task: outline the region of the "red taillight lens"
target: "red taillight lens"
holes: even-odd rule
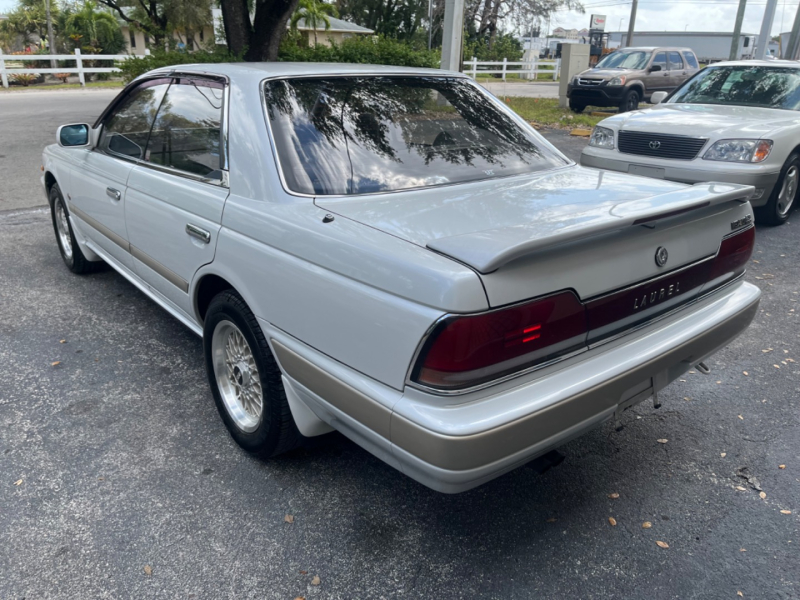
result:
[[[412,376],[414,380],[424,385],[441,389],[458,389],[473,386],[557,357],[584,346],[587,330],[584,306],[572,292],[564,292],[526,303],[477,315],[453,316],[439,323],[423,348]]]
[[[708,291],[725,283],[740,275],[744,272],[753,250],[755,239],[755,228],[751,227],[745,230],[723,239],[718,252],[711,266],[711,271],[708,277],[708,281],[703,291]]]

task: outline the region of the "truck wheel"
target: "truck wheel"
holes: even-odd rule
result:
[[[620,113],[637,110],[639,105],[640,100],[640,96],[638,90],[632,89],[626,92],[621,103],[619,107],[619,111]]]
[[[102,261],[91,262],[85,258],[75,238],[69,217],[69,213],[58,184],[53,184],[49,193],[49,197],[53,225],[59,250],[65,264],[74,274],[88,274],[96,271],[103,265]]]
[[[778,181],[775,186],[766,205],[754,209],[757,220],[761,223],[776,226],[786,222],[797,197],[800,186],[800,154],[794,152],[787,160],[782,169]]]
[[[570,110],[571,110],[576,113],[581,113],[585,110],[586,106],[585,104],[580,104],[571,100],[570,99],[569,106]]]
[[[247,451],[266,458],[294,449],[303,439],[296,426],[286,396],[280,370],[260,327],[252,312],[240,296],[232,290],[226,290],[214,297],[209,306],[204,324],[203,341],[207,375],[214,399],[221,417],[234,440]]]

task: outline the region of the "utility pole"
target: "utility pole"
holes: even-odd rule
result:
[[[771,38],[771,32],[778,1],[779,0],[767,0],[767,4],[759,37],[758,44],[754,58],[762,60],[765,58]]]
[[[632,3],[631,12],[628,31],[627,38],[625,45],[629,47],[633,45],[633,40],[636,16],[638,4],[638,0],[633,0]]]
[[[433,22],[432,13],[433,15],[432,8],[432,0],[428,0],[428,25],[429,29],[428,34],[428,50],[432,50],[432,38]]]
[[[784,58],[788,58],[790,60],[796,60],[798,57],[798,50],[800,50],[799,37],[800,39],[800,6],[799,4],[795,18],[788,45],[784,52]]]
[[[747,0],[740,0],[733,34],[730,53],[729,60],[737,60],[740,58],[738,54],[739,52],[739,42],[741,35],[741,31],[743,20],[745,13]]]
[[[46,20],[48,38],[49,48],[49,54],[56,54],[56,47],[52,24],[50,5],[51,0],[45,0]],[[51,59],[51,68],[55,69],[57,66],[55,59]]]
[[[441,68],[446,70],[461,71],[461,58],[463,43],[463,25],[465,0],[445,0],[445,10],[443,28],[443,36]]]

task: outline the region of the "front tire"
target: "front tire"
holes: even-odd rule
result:
[[[800,187],[800,153],[793,153],[789,157],[781,170],[778,180],[766,205],[754,209],[758,222],[774,226],[781,225],[787,221],[797,198]]]
[[[574,102],[570,100],[569,105],[570,110],[571,110],[576,113],[581,113],[586,109],[586,105],[575,102]]]
[[[53,225],[59,250],[65,264],[74,274],[85,274],[94,272],[103,265],[102,261],[93,262],[86,259],[77,242],[69,217],[69,212],[58,184],[53,184],[49,192],[49,198]]]
[[[256,318],[239,295],[233,291],[227,290],[217,295],[211,302],[205,318],[203,339],[207,376],[218,411],[232,437],[246,451],[267,458],[295,448],[303,439],[294,422],[285,392],[280,371]]]
[[[635,89],[631,89],[624,94],[622,102],[620,103],[619,110],[620,113],[638,110],[639,103],[641,98],[639,92]]]

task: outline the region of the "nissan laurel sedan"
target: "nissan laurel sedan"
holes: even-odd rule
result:
[[[599,123],[581,157],[581,165],[688,183],[715,181],[752,185],[755,189],[750,197],[757,218],[766,224],[779,225],[788,219],[800,187],[800,62],[770,60],[718,63],[703,70],[670,95],[662,92],[653,95],[654,108],[611,117]]]
[[[758,307],[760,291],[742,279],[754,242],[749,186],[719,183],[691,186],[583,168],[572,163],[504,105],[466,77],[454,72],[355,65],[271,63],[185,66],[152,71],[129,84],[94,123],[61,126],[56,144],[45,148],[43,184],[51,206],[56,240],[65,263],[72,272],[85,275],[104,261],[202,338],[208,379],[219,412],[232,437],[246,450],[267,458],[334,428],[405,474],[439,491],[456,492],[472,488],[520,465],[650,397],[746,330]]]

